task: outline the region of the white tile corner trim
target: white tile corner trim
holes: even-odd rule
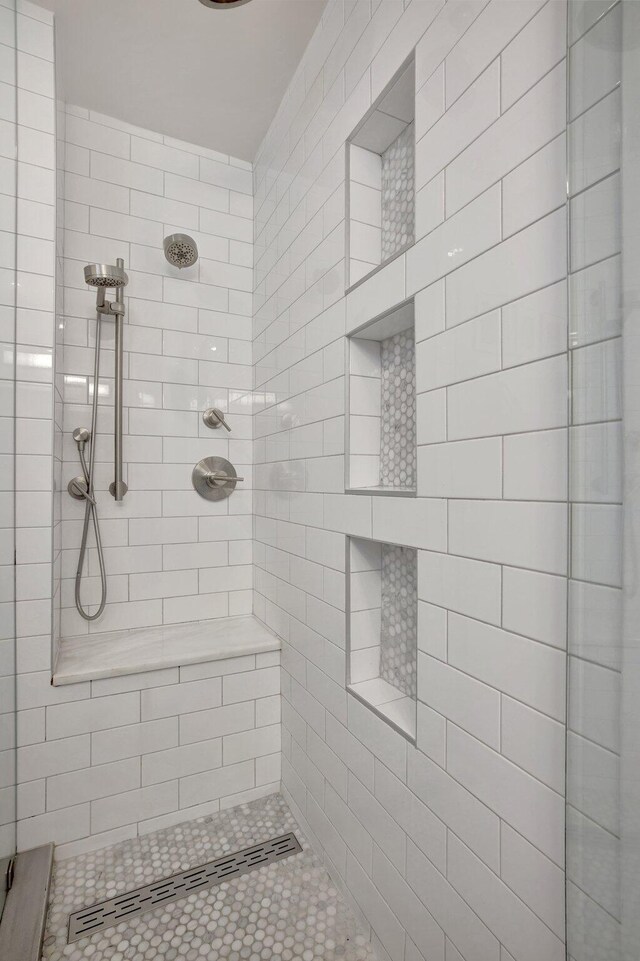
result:
[[[123,677],[162,669],[201,664],[280,650],[281,641],[273,632],[251,615],[232,618],[222,618],[205,621],[101,634],[87,638],[75,636],[60,639],[57,659],[52,681],[54,687],[104,678]]]

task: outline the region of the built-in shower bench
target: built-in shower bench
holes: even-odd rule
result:
[[[129,675],[171,667],[176,667],[280,650],[281,640],[252,614],[195,622],[64,638],[60,641],[53,681],[54,687],[92,680]]]

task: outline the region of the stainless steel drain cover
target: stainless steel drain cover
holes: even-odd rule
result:
[[[68,944],[139,914],[152,910],[160,905],[184,898],[194,891],[215,885],[238,877],[266,864],[281,860],[301,851],[301,847],[294,833],[289,833],[160,880],[75,912],[69,916]]]

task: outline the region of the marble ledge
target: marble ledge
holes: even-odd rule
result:
[[[353,695],[362,703],[389,724],[411,742],[415,744],[417,723],[416,712],[416,699],[404,694],[392,685],[380,677],[376,677],[369,680],[350,683],[347,688],[348,692]]]
[[[52,683],[55,687],[93,680],[129,675],[171,667],[175,667],[279,650],[281,646],[281,639],[254,616],[248,615],[100,634],[75,636],[61,639]]]

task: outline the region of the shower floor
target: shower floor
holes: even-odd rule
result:
[[[55,864],[42,961],[122,961],[226,959],[230,961],[316,961],[375,961],[374,950],[358,928],[355,918],[279,794],[260,800]],[[268,839],[294,831],[303,849],[299,854],[265,866],[219,886],[195,892],[185,898],[100,931],[73,944],[67,944],[68,914],[87,906]]]

